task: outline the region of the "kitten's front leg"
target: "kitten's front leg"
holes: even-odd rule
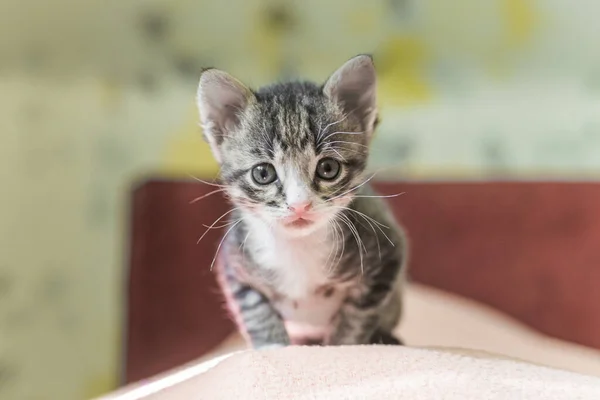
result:
[[[384,335],[392,337],[391,332],[400,318],[401,308],[397,285],[398,274],[402,266],[400,261],[402,257],[389,257],[377,271],[373,271],[369,276],[362,276],[361,281],[358,285],[350,290],[339,311],[333,320],[333,330],[327,341],[328,345],[341,345],[368,344],[381,341],[377,337]]]
[[[326,341],[327,345],[346,345],[369,344],[372,337],[378,329],[379,325],[380,315],[379,307],[375,306],[365,307],[362,302],[348,299],[343,305],[336,316],[333,320],[334,327],[332,333]]]
[[[238,318],[242,329],[246,332],[253,348],[260,349],[288,346],[290,342],[283,320],[279,314],[265,295],[249,285],[239,282],[230,284],[231,296],[239,313]]]

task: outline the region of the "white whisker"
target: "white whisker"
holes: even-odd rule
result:
[[[384,224],[379,222],[375,220],[371,217],[357,210],[342,206],[333,206],[333,207],[346,210],[357,213],[359,215],[365,218],[368,218],[373,222],[379,226],[384,227],[382,228],[390,229],[389,227]]]
[[[225,191],[226,190],[225,188],[221,188],[210,192],[206,194],[191,200],[189,204],[193,204],[197,202],[214,194]]]
[[[388,229],[390,229],[389,227],[377,221],[371,217],[363,213],[356,210],[345,207],[336,206],[336,208],[339,208],[347,210],[355,213],[360,216],[368,222],[372,227],[371,222],[375,224],[375,228],[376,226],[380,232],[381,232],[391,245],[395,247],[395,245],[391,239],[386,234],[381,227]],[[374,231],[375,234],[377,238],[377,235],[375,231]]]
[[[340,187],[335,190],[331,193],[328,195],[333,196],[334,196],[346,188],[343,186],[341,187]]]
[[[374,178],[377,173],[378,172],[374,172],[370,177],[360,184],[346,191],[341,194],[331,198],[326,201],[328,202],[334,200],[347,194],[355,190],[356,190],[367,183]]]
[[[211,224],[198,240],[197,243],[198,245],[200,242],[205,236],[216,224],[218,222],[225,216],[230,213],[241,208],[242,207],[236,207],[228,211],[223,214],[216,220]]]
[[[381,249],[379,240],[378,235],[373,225],[369,220],[365,218],[365,220],[370,227],[374,234],[376,240],[378,251],[379,258],[381,261]]]
[[[227,188],[227,185],[225,185],[217,184],[205,181],[190,174],[188,174],[191,178],[199,182],[212,186],[223,188]]]
[[[364,134],[364,132],[363,131],[357,132],[351,132],[337,131],[332,133],[331,133],[324,137],[322,140],[323,141],[327,140],[329,138],[334,135],[338,134],[355,135]]]
[[[364,249],[366,255],[368,253],[364,244],[360,237],[360,236],[356,227],[352,222],[346,215],[342,214],[338,214],[338,216],[348,227],[354,237],[358,247],[361,266],[361,274],[365,275],[364,274],[364,265],[363,254],[362,250]]]
[[[210,267],[210,271],[212,271],[216,259],[219,253],[221,247],[228,234],[242,221],[241,219],[234,224],[234,225],[229,228],[221,240],[218,246],[214,256]]]
[[[353,146],[358,146],[363,147],[367,149],[369,149],[369,146],[361,144],[362,143],[351,142],[336,140],[337,141],[333,141],[326,143],[329,145],[335,144],[338,143],[347,144]]]
[[[365,150],[361,149],[345,148],[338,147],[339,150],[343,150],[345,152],[351,152],[358,155],[363,156],[365,155]],[[325,146],[322,150],[322,152],[332,151],[332,152],[336,151],[336,148],[331,146]]]
[[[332,148],[330,149],[337,154],[340,158],[341,160],[345,162],[347,161],[336,149]]]
[[[345,236],[343,230],[337,221],[334,219],[333,221],[339,229],[342,243],[342,248],[339,257],[336,261],[336,265],[342,261],[345,249],[345,240],[346,242]]]
[[[237,219],[237,220],[232,221],[219,225],[214,226],[210,226],[205,224],[202,224],[202,226],[208,229],[218,229],[226,227],[231,225],[241,219]]]
[[[333,269],[334,267],[334,263],[336,255],[337,257],[338,244],[337,239],[338,241],[338,233],[335,226],[333,224],[329,223],[327,225],[328,231],[330,227],[331,229],[332,227],[334,239],[333,240],[335,247],[332,246],[325,262],[325,269],[327,274],[329,275]],[[332,259],[331,259],[332,255],[333,255],[333,259]],[[332,262],[330,264],[330,258]]]
[[[250,235],[251,231],[249,229],[248,233],[240,246],[242,253],[245,253],[245,246],[248,239]]]
[[[405,194],[407,192],[400,192],[402,193],[398,193],[390,195],[357,195],[353,197],[357,198],[391,198],[398,197]]]
[[[345,115],[339,120],[334,122],[327,125],[324,129],[320,130],[318,135],[317,138],[320,143],[321,140],[321,135],[325,133],[329,127],[330,127],[342,122],[351,114],[349,113]]]

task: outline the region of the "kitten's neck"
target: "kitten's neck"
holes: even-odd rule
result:
[[[276,226],[271,226],[266,222],[255,216],[244,218],[244,223],[249,232],[245,246],[246,251],[260,268],[274,272],[280,281],[279,284],[287,288],[286,292],[293,293],[297,296],[304,296],[307,289],[317,284],[311,281],[325,282],[329,273],[324,270],[328,268],[328,260],[334,246],[333,238],[326,224],[316,227],[315,230],[305,235],[294,235]]]

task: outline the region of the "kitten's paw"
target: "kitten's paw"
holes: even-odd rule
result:
[[[372,338],[371,339],[370,344],[393,345],[403,345],[403,342],[401,340],[390,333],[388,333],[380,331],[376,331]]]

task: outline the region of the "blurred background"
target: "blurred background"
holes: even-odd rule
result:
[[[0,209],[0,399],[82,399],[115,389],[121,369],[127,254],[128,205],[131,191],[145,176],[182,177],[214,177],[217,169],[198,129],[194,96],[201,67],[212,66],[226,70],[253,87],[281,79],[300,77],[321,81],[346,60],[357,53],[373,52],[378,71],[382,123],[373,146],[372,168],[386,167],[384,177],[415,180],[498,179],[596,179],[600,173],[600,24],[600,2],[589,0],[348,0],[344,1],[240,0],[216,1],[194,0],[0,0],[0,179],[2,183]]]

